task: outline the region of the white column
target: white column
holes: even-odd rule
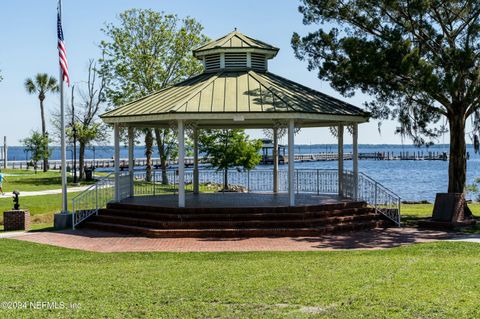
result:
[[[120,141],[119,124],[115,122],[114,127],[114,173],[115,195],[115,201],[119,201],[120,199],[120,191],[119,187],[120,185],[119,181],[120,173]]]
[[[291,206],[295,206],[295,197],[294,180],[295,176],[294,165],[294,137],[295,131],[294,120],[289,120],[288,131],[288,183],[289,205]]]
[[[358,174],[359,176],[358,167],[358,124],[354,123],[356,124],[353,124],[353,169],[354,186],[354,198],[358,200]]]
[[[68,204],[67,175],[66,168],[67,170],[66,151],[66,147],[65,124],[65,114],[64,99],[63,95],[64,87],[63,72],[61,68],[60,69],[59,83],[60,89],[59,87],[60,95],[60,113],[61,119],[60,119],[61,151],[61,174],[62,196],[62,213],[68,213]]]
[[[184,133],[184,124],[183,120],[178,120],[178,142],[179,148],[178,157],[179,155],[178,162],[179,181],[178,198],[178,207],[185,207],[185,189],[184,185],[185,163],[185,156]]]
[[[274,193],[278,193],[278,161],[279,157],[278,150],[278,128],[274,127],[276,128],[273,128],[273,175],[273,191]]]
[[[343,196],[344,191],[343,178],[343,170],[344,172],[343,165],[343,148],[344,126],[339,124],[338,129],[338,194],[339,196]]]
[[[129,173],[129,189],[130,189],[129,193],[131,197],[134,197],[134,128],[129,126],[128,131],[128,141],[129,139],[128,148],[128,157],[129,163],[128,161]]]
[[[194,138],[194,160],[193,181],[193,190],[194,194],[199,194],[199,170],[198,145],[198,128],[194,128],[193,138]]]

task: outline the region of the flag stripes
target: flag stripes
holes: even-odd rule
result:
[[[61,5],[59,0],[57,11],[57,28],[58,42],[57,46],[59,53],[59,62],[63,77],[63,81],[65,81],[69,87],[70,84],[70,80],[68,70],[68,65],[65,45],[64,44],[64,40],[62,27],[61,16]]]

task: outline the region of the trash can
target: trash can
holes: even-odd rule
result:
[[[86,182],[87,181],[92,181],[93,179],[93,169],[91,168],[86,168],[84,169],[85,175]]]

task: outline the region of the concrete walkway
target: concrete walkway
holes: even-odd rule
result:
[[[471,235],[461,236],[457,238],[447,240],[450,241],[461,242],[465,242],[480,243],[480,234],[473,234]]]
[[[250,238],[151,238],[99,231],[91,230],[69,230],[58,232],[38,232],[26,235],[20,233],[16,236],[9,237],[14,239],[80,250],[99,252],[225,252],[258,251],[321,251],[363,249],[369,250],[390,248],[408,244],[446,240],[458,239],[458,234],[440,231],[426,230],[420,230],[413,228],[391,228],[387,229],[377,229],[341,234],[324,235],[319,237],[272,237]]]
[[[53,190],[32,191],[21,191],[20,194],[21,197],[36,196],[60,194],[62,193],[62,189],[51,189]],[[68,193],[75,192],[80,192],[85,190],[92,185],[84,185],[86,186],[72,187],[67,188]],[[10,198],[14,196],[11,192],[9,193],[6,192],[4,195],[0,194],[0,198]]]
[[[9,238],[21,236],[26,236],[34,234],[33,232],[19,231],[10,231],[6,232],[0,232],[0,239],[3,238]]]

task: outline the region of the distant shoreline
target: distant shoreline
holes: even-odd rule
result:
[[[421,146],[419,147],[413,144],[364,144],[358,143],[359,147],[393,147],[397,148],[404,147],[412,147],[422,149],[434,148],[449,147],[450,144],[436,144],[429,146]],[[337,143],[329,143],[325,144],[319,143],[314,144],[295,144],[295,147],[311,147],[332,146],[337,146]],[[104,148],[115,147],[112,145],[93,145],[94,147],[99,148]],[[11,145],[13,146],[8,146],[8,148],[24,148],[20,145]],[[60,148],[60,145],[51,145],[50,148]],[[344,143],[344,146],[351,146],[351,143]],[[467,147],[473,147],[473,144],[467,143]],[[136,148],[141,147],[145,147],[140,144],[136,146]],[[121,148],[127,147],[125,145],[121,145]],[[88,146],[88,148],[92,148],[92,146]],[[0,147],[4,147],[1,144]],[[78,149],[78,144],[77,147]],[[67,146],[70,147],[72,146]]]

